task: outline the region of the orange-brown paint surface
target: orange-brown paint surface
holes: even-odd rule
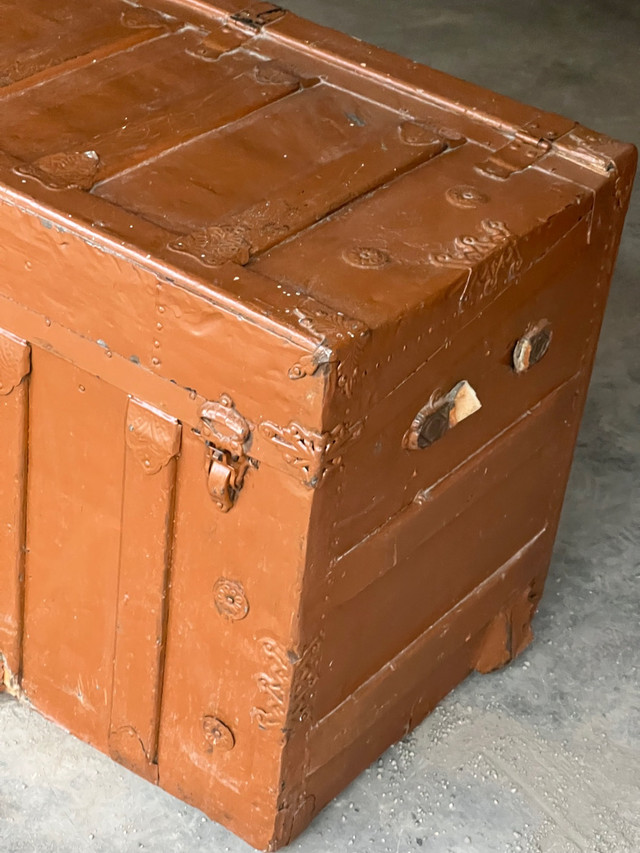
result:
[[[5,454],[0,483],[0,684],[140,775],[203,810],[257,847],[274,850],[292,840],[324,805],[387,746],[417,724],[467,673],[503,666],[532,640],[530,623],[542,593],[636,161],[633,147],[302,20],[266,2],[246,8],[231,0],[158,0],[154,3],[0,0],[0,437]]]

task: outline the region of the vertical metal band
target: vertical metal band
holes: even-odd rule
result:
[[[120,562],[113,686],[109,748],[113,758],[148,779],[157,781],[157,744],[164,661],[167,586],[171,554],[172,524],[176,471],[176,457],[180,449],[181,427],[178,421],[132,398],[128,405],[125,432],[126,447],[122,517]]]
[[[24,380],[30,370],[30,347],[26,342],[0,329],[0,445],[3,455],[0,479],[0,689],[17,690],[21,673],[24,579],[25,498],[27,464],[28,424],[28,382]]]

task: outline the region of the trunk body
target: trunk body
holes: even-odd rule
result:
[[[530,622],[542,593],[635,167],[634,148],[301,20],[273,6],[159,0],[150,8],[115,0],[96,3],[0,0],[0,435],[6,451],[0,486],[0,652],[3,686],[127,767],[198,807],[258,847],[273,849],[288,843],[335,794],[474,669],[485,672],[507,663],[531,641]]]

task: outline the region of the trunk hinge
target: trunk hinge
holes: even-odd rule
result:
[[[487,159],[476,166],[476,169],[496,178],[505,179],[518,172],[536,163],[552,149],[552,142],[545,138],[540,138],[524,130],[517,131],[513,139],[495,152]]]
[[[275,22],[281,18],[286,14],[285,10],[269,2],[257,2],[249,7],[231,15],[230,19],[236,23],[241,24],[255,31],[260,31],[263,27]]]
[[[229,395],[222,395],[219,401],[208,402],[203,405],[200,412],[201,422],[199,433],[205,442],[205,470],[209,493],[216,506],[223,512],[228,512],[234,505],[243,483],[246,472],[252,463],[247,454],[251,441],[252,433],[250,424],[236,409]]]

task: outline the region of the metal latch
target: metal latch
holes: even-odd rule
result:
[[[251,439],[251,425],[236,409],[232,400],[226,393],[218,401],[208,402],[203,405],[200,412],[201,422],[200,432],[205,442],[205,469],[208,489],[212,499],[222,512],[228,512],[234,505],[251,462],[247,454]]]
[[[486,160],[476,166],[478,170],[493,177],[505,179],[514,173],[521,171],[529,166],[534,164],[552,148],[552,143],[544,138],[537,138],[525,132],[518,132],[513,139],[494,153]]]

